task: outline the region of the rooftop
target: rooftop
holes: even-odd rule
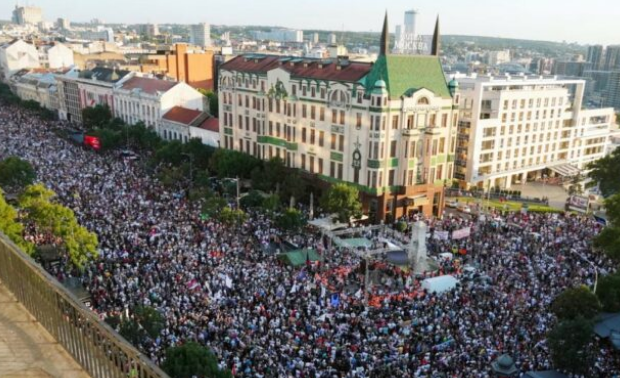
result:
[[[201,111],[184,108],[179,106],[175,106],[164,115],[163,118],[170,121],[179,123],[187,125],[191,125],[193,121],[197,119],[202,113]]]
[[[224,70],[260,74],[264,74],[274,69],[280,68],[290,73],[292,77],[309,78],[323,80],[350,82],[357,82],[369,73],[373,65],[369,63],[354,62],[343,59],[325,59],[309,58],[289,57],[273,55],[250,54],[239,56],[225,63],[220,68]]]
[[[159,92],[166,92],[171,89],[179,83],[176,82],[163,80],[150,78],[140,77],[133,77],[123,83],[121,88],[125,90],[130,90],[139,89],[144,92],[148,94],[155,94]]]
[[[365,85],[367,90],[371,90],[376,82],[380,80],[384,80],[391,98],[395,99],[419,90],[425,88],[444,98],[452,98],[448,88],[439,58],[435,56],[425,56],[387,55],[385,56],[380,56],[375,63],[372,70],[366,78]]]
[[[124,77],[130,73],[130,71],[113,69],[104,67],[96,67],[92,69],[80,72],[79,77],[81,79],[85,79],[92,80],[101,81],[109,83],[116,83]]]

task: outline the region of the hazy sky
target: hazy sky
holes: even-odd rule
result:
[[[620,44],[620,0],[421,0],[417,1],[391,0],[147,0],[21,0],[20,4],[30,4],[43,7],[45,20],[54,20],[59,17],[65,17],[72,21],[87,21],[93,18],[100,18],[107,22],[122,23],[188,23],[207,22],[218,25],[275,25],[293,28],[366,31],[379,31],[386,7],[390,17],[390,29],[394,32],[394,26],[403,22],[403,12],[414,7],[420,11],[418,30],[425,34],[431,34],[435,18],[439,14],[441,18],[442,34],[476,35],[588,43]],[[16,0],[0,0],[0,19],[9,19]]]

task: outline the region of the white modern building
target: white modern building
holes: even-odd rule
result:
[[[6,79],[15,73],[21,70],[26,69],[36,68],[40,67],[39,55],[35,46],[22,40],[16,40],[0,46],[0,68],[2,77]]]
[[[587,164],[605,156],[611,133],[615,130],[614,109],[583,109],[585,80],[559,80],[555,77],[529,77],[523,76],[511,77],[471,76],[459,78],[461,102],[455,178],[460,179],[463,186],[494,187],[508,188],[514,183],[523,183],[527,180],[550,176],[574,176],[585,168]]]
[[[264,31],[255,31],[251,32],[253,39],[261,41],[266,40],[277,42],[296,42],[300,43],[303,42],[303,30],[281,29],[274,29],[268,32]]]
[[[497,66],[504,63],[509,63],[511,60],[511,55],[510,50],[502,50],[500,51],[491,51],[487,53],[487,63],[491,66]]]
[[[13,17],[12,19],[13,23],[20,25],[34,25],[36,26],[43,21],[42,11],[40,7],[24,6],[20,6],[16,5],[13,11]]]
[[[197,46],[206,48],[211,46],[210,27],[209,23],[199,23],[201,24],[191,25],[190,28],[190,43]]]
[[[208,113],[193,109],[189,109],[179,106],[175,106],[163,115],[160,126],[158,131],[161,137],[166,140],[178,140],[186,144],[191,139],[196,138],[201,140],[203,144],[215,147],[219,147],[220,143],[219,124],[218,119],[210,116]]]
[[[425,54],[429,48],[427,42],[423,36],[417,34],[416,26],[419,13],[417,10],[410,10],[405,12],[404,19],[404,25],[397,25],[395,35],[396,36],[394,49],[394,53],[399,54],[411,55],[420,54]]]
[[[68,19],[64,18],[58,18],[56,23],[56,27],[59,29],[65,30],[69,30],[71,26],[70,27],[70,22]]]
[[[204,96],[186,83],[162,80],[143,76],[135,75],[114,88],[114,115],[130,125],[142,121],[146,126],[154,128],[159,134],[162,116],[176,106],[199,111],[204,111]]]
[[[74,65],[74,54],[73,50],[63,44],[57,42],[53,44],[38,46],[40,66],[44,68],[55,69],[66,67],[70,67]]]

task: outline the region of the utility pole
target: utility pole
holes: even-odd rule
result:
[[[240,209],[240,181],[238,175],[236,178],[236,201],[237,209]]]

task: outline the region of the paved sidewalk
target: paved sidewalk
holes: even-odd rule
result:
[[[0,378],[88,378],[89,376],[52,337],[28,312],[10,293],[0,281]]]

